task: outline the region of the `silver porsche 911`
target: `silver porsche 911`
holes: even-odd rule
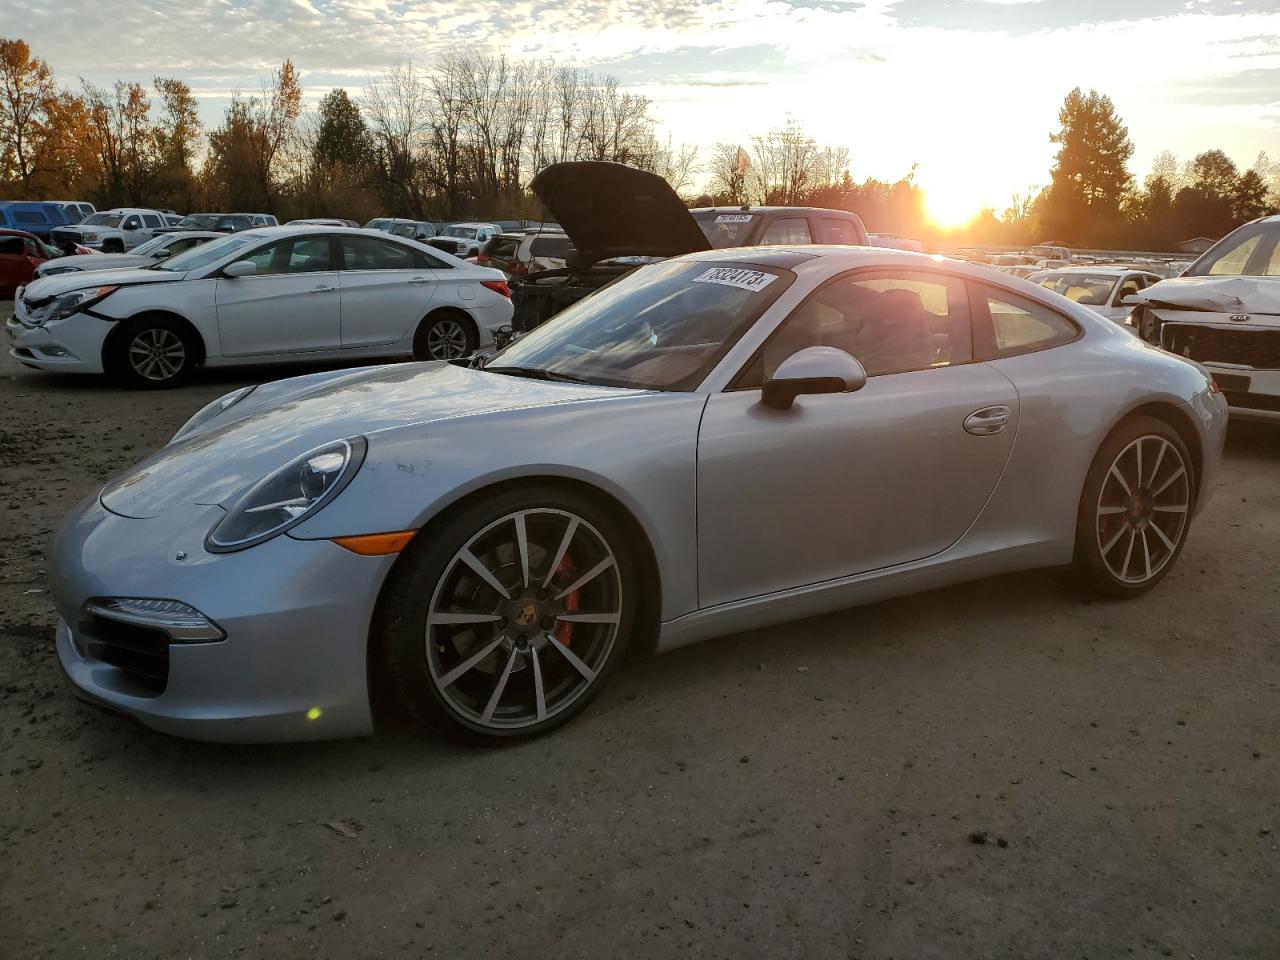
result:
[[[1002,273],[921,255],[868,248],[737,249],[691,254],[638,269],[506,348],[481,369],[448,363],[396,365],[316,374],[235,391],[200,410],[167,445],[75,509],[58,531],[51,580],[59,615],[57,655],[79,694],[167,732],[214,741],[270,741],[368,734],[374,689],[438,728],[476,738],[540,734],[580,712],[622,663],[628,647],[672,648],[704,638],[1014,569],[1074,564],[1089,585],[1109,595],[1132,596],[1155,585],[1175,561],[1219,468],[1227,405],[1205,372],[1062,297]]]

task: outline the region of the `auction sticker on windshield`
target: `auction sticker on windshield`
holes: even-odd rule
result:
[[[720,284],[755,292],[762,290],[777,279],[776,275],[748,269],[726,267],[722,268],[712,268],[693,278],[691,282]]]
[[[723,223],[746,223],[752,221],[752,215],[748,214],[734,214],[730,215],[721,215],[717,216],[714,222],[718,224]]]

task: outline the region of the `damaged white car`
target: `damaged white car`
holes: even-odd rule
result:
[[[1233,416],[1280,421],[1280,216],[1270,216],[1242,226],[1210,248],[1179,278],[1161,281],[1136,294],[1140,304],[1132,317],[1141,336],[1170,352],[1199,362],[1208,368],[1228,400]]]

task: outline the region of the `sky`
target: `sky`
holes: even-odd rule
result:
[[[0,0],[0,33],[25,39],[65,85],[176,76],[194,87],[206,125],[217,124],[233,90],[252,92],[285,57],[292,57],[312,103],[335,85],[355,93],[399,59],[429,67],[434,55],[461,45],[579,65],[617,76],[629,90],[649,96],[663,131],[676,143],[742,142],[794,118],[821,143],[849,148],[853,178],[896,179],[918,163],[917,179],[944,220],[990,205],[1002,211],[1013,193],[1048,183],[1059,104],[1073,86],[1111,95],[1136,147],[1131,169],[1141,179],[1160,150],[1172,150],[1183,161],[1209,148],[1222,148],[1244,169],[1264,149],[1280,160],[1280,0],[498,0],[59,0],[55,3]]]

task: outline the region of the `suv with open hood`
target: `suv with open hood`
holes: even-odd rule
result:
[[[550,165],[535,177],[529,186],[562,227],[572,244],[564,268],[533,274],[513,284],[513,334],[523,334],[618,277],[649,261],[712,249],[765,245],[795,246],[813,244],[869,245],[868,234],[859,217],[847,211],[802,207],[737,207],[688,209],[663,177],[620,164],[602,161],[572,161]]]
[[[1141,291],[1133,319],[1139,335],[1173,353],[1195,360],[1207,367],[1230,404],[1233,415],[1280,421],[1280,216],[1271,216],[1243,225],[1211,247],[1179,278],[1163,280]]]

